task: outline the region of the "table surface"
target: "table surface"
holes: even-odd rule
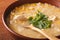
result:
[[[8,6],[9,5],[12,3],[16,1],[17,0],[0,0],[0,40],[26,40],[21,38],[20,38],[10,33],[4,26],[2,20],[2,14],[3,14],[5,10]],[[60,0],[59,0],[59,1],[60,1]]]

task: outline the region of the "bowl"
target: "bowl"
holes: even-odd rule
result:
[[[35,3],[39,2],[46,3],[54,5],[58,7],[60,7],[60,2],[56,0],[27,0],[29,1],[25,0],[19,0],[12,3],[12,4],[7,7],[3,15],[2,16],[2,20],[4,25],[8,31],[17,36],[25,39],[32,40],[41,40],[39,39],[26,37],[22,35],[18,34],[11,29],[9,27],[8,23],[6,19],[10,13],[15,7],[28,3]],[[46,38],[44,39],[40,39],[43,40],[49,40]],[[60,36],[58,36],[59,37],[60,39]]]

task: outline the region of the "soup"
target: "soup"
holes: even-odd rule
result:
[[[52,35],[57,36],[60,35],[60,8],[58,8],[52,5],[45,3],[44,4],[39,2],[39,3],[31,3],[31,4],[25,4],[15,8],[13,11],[12,10],[10,15],[9,18],[7,18],[7,21],[9,21],[9,24],[8,24],[9,26],[13,31],[15,31],[16,33],[26,36],[26,37],[30,37],[30,38],[46,38],[46,37],[44,37],[44,35],[41,34],[40,33],[30,29],[30,28],[26,28],[26,26],[31,26],[31,24],[34,26],[39,27],[40,30],[47,31],[47,33],[51,33]],[[30,16],[34,20],[34,18],[36,17],[35,21],[32,21],[32,23],[30,23],[31,22],[31,20],[29,21]],[[41,15],[44,15],[44,17],[47,17],[44,19],[44,21],[42,21],[43,19],[40,19]],[[38,14],[39,15],[38,17],[35,16]],[[39,19],[37,22],[36,21],[37,19]],[[38,21],[40,24],[38,24]],[[36,23],[35,25],[34,23]],[[40,12],[38,13],[38,12]],[[46,20],[48,20],[46,21]],[[52,21],[50,22],[50,21]],[[42,24],[42,23],[44,23]],[[43,25],[43,24],[45,24]],[[40,13],[40,14],[39,14]],[[39,18],[38,18],[39,17]],[[40,26],[39,26],[40,25]]]

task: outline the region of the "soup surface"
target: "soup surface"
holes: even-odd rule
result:
[[[35,31],[25,27],[26,26],[31,26],[31,25],[27,19],[30,17],[33,17],[34,18],[38,12],[38,11],[47,16],[49,20],[52,20],[52,23],[50,28],[42,29],[40,30],[47,31],[47,33],[52,33],[49,35],[53,35],[56,36],[60,35],[60,8],[58,8],[52,5],[46,3],[42,4],[44,3],[32,3],[30,4],[25,4],[15,8],[12,12],[11,10],[11,13],[8,19],[6,20],[9,20],[9,25],[12,30],[19,34],[23,35],[27,37],[34,38],[47,38],[45,37],[41,34]]]

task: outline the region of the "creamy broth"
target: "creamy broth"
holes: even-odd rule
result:
[[[48,29],[43,29],[43,31],[47,31],[47,33],[51,33],[52,35],[57,36],[60,35],[60,8],[58,8],[54,6],[46,3],[45,4],[42,4],[42,3],[32,3],[32,4],[24,4],[24,5],[17,7],[11,12],[11,14],[10,14],[10,21],[9,22],[11,23],[9,25],[11,29],[17,33],[26,36],[26,37],[30,37],[30,38],[46,38],[46,37],[44,37],[43,35],[37,32],[28,28],[26,28],[24,26],[27,26],[30,25],[29,22],[25,18],[27,18],[28,19],[31,15],[33,17],[36,15],[38,9],[41,12],[47,16],[50,17],[50,19],[52,19],[54,21],[52,22],[51,28],[48,28]],[[20,18],[24,19],[24,20],[22,20]],[[22,17],[25,17],[25,18]],[[25,21],[24,21],[25,20]]]

